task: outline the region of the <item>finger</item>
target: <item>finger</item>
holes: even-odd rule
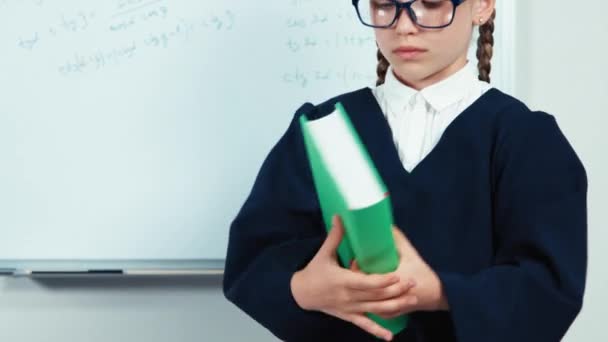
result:
[[[390,318],[398,316],[414,311],[418,302],[418,297],[411,295],[407,295],[395,299],[391,299],[383,301],[371,302],[365,302],[360,304],[356,309],[376,314],[382,317],[388,317]]]
[[[402,296],[408,293],[411,289],[415,287],[415,282],[412,280],[406,283],[400,282],[396,283],[385,288],[368,290],[351,290],[351,297],[353,301],[357,301],[361,302],[368,301],[380,301],[398,297]]]
[[[354,314],[349,317],[349,321],[358,327],[367,332],[377,337],[384,339],[388,341],[392,340],[393,335],[390,331],[382,327],[369,318],[363,314]]]
[[[353,261],[352,260],[350,270],[354,272],[362,273],[356,260],[354,258]]]
[[[407,310],[400,312],[396,312],[392,314],[377,314],[377,316],[383,318],[383,319],[388,320],[399,317],[405,315],[406,315],[414,311],[415,310]]]
[[[323,244],[320,249],[320,253],[329,256],[334,256],[336,253],[336,251],[342,240],[344,235],[344,230],[338,215],[335,215],[332,221],[332,227],[329,232]]]
[[[345,275],[345,286],[348,288],[358,290],[369,290],[383,288],[387,287],[399,282],[399,278],[396,274],[392,273],[384,274],[365,274],[348,271]]]

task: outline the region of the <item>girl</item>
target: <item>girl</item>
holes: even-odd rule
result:
[[[270,152],[260,170],[250,195],[231,225],[224,282],[225,296],[282,340],[294,341],[375,341],[375,337],[405,341],[559,341],[581,309],[586,273],[586,210],[587,176],[582,164],[550,113],[532,111],[519,101],[489,86],[495,11],[495,0],[352,0],[361,23],[374,28],[379,51],[378,84],[375,89],[365,88],[341,95],[316,106],[306,103],[296,112],[289,128]],[[396,226],[394,233],[401,260],[397,270],[389,274],[362,274],[355,265],[350,269],[341,268],[336,259],[336,249],[344,233],[338,217],[330,233],[326,235],[297,119],[303,114],[314,120],[331,112],[336,101],[342,102],[390,192]],[[409,326],[395,336],[366,317],[366,311],[385,317],[409,314]],[[466,58],[474,26],[479,26],[478,80]]]

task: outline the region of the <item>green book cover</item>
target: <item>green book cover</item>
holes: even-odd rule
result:
[[[366,273],[387,273],[396,270],[399,260],[392,232],[393,221],[392,207],[387,189],[341,103],[336,103],[336,111],[319,119],[309,121],[304,114],[299,118],[305,145],[326,229],[331,230],[333,216],[337,214],[341,217],[345,230],[345,235],[337,251],[341,266],[348,268],[352,260],[356,259],[361,270]],[[404,329],[408,322],[407,315],[387,320],[372,314],[367,315],[375,321],[395,334]]]

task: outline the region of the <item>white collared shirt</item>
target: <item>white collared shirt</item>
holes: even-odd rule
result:
[[[491,88],[490,84],[480,81],[469,62],[466,66],[443,80],[418,91],[400,82],[395,76],[391,67],[387,71],[385,83],[372,90],[390,126],[399,155],[405,169],[410,172],[431,152],[450,123],[464,110]]]

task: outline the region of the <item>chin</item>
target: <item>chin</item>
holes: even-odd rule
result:
[[[432,70],[430,70],[428,66],[421,65],[420,63],[413,63],[405,62],[407,63],[392,64],[392,67],[396,75],[401,81],[405,81],[408,83],[416,83],[427,78],[433,74]]]

